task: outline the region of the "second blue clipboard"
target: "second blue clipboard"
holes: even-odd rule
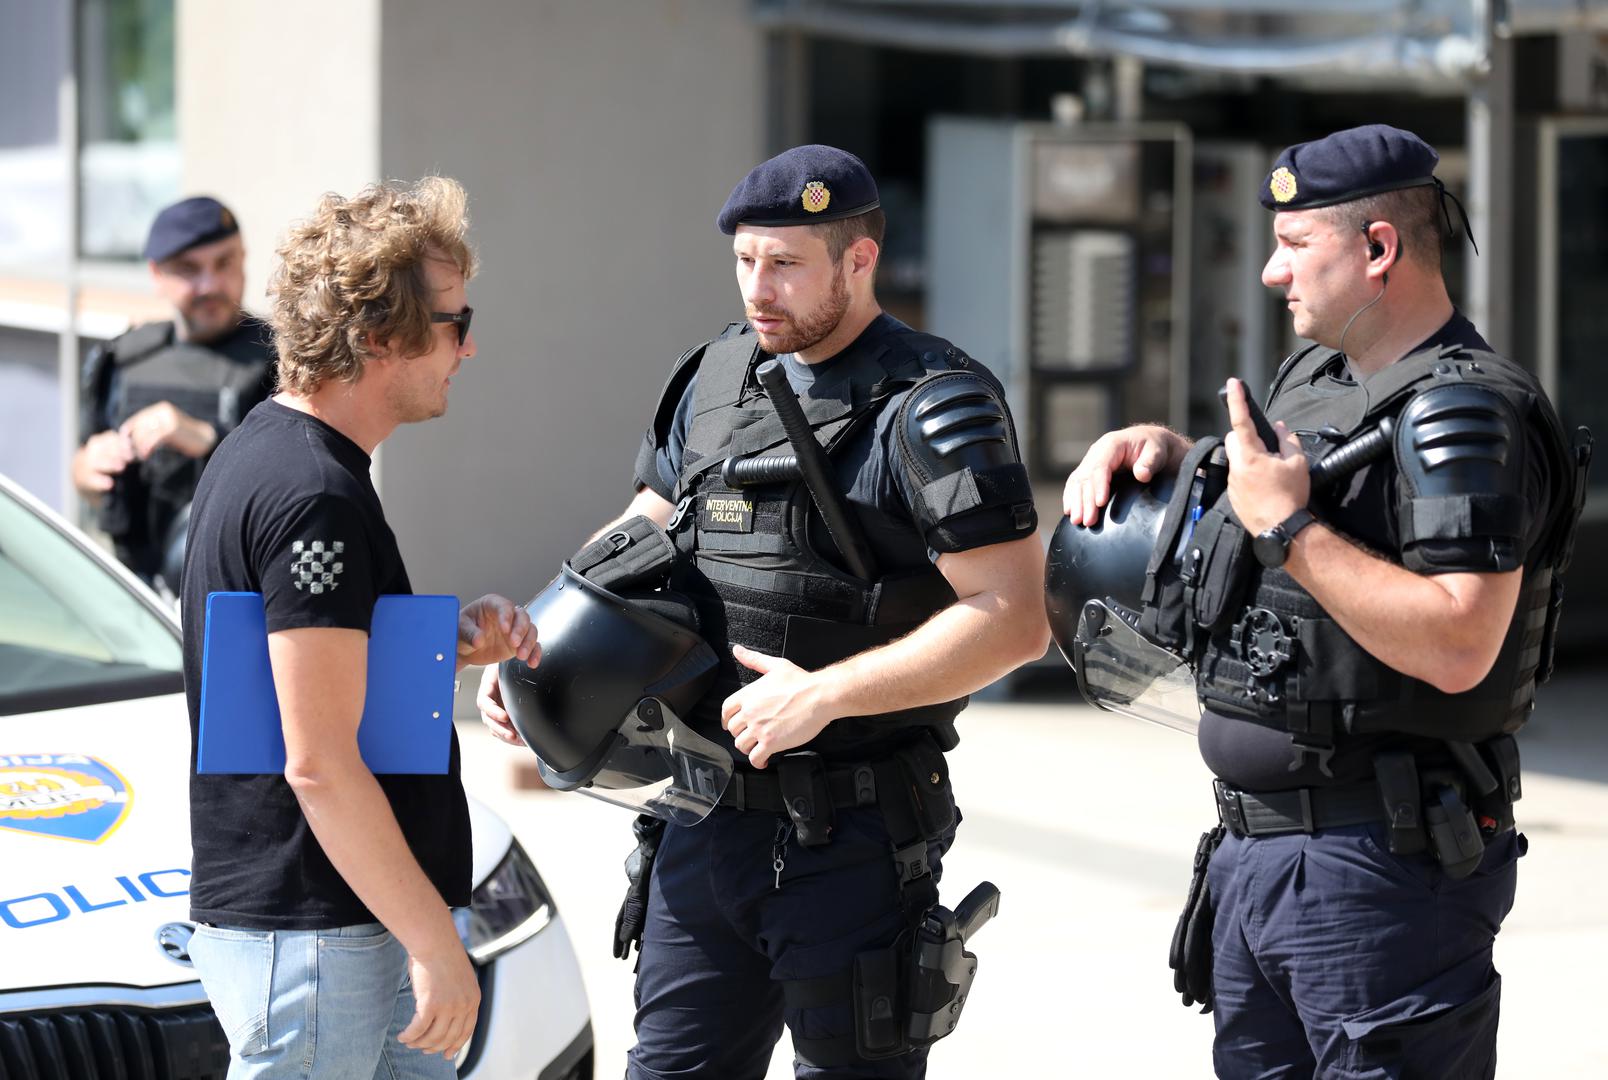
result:
[[[368,650],[366,696],[357,740],[364,763],[376,774],[445,774],[449,768],[459,606],[456,596],[387,595],[375,604]],[[261,594],[218,592],[208,596],[204,637],[197,771],[204,774],[259,774],[284,772],[286,757],[279,710],[268,655],[265,613]]]

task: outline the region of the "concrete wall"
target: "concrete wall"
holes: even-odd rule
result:
[[[714,229],[713,218],[731,188],[762,155],[765,95],[762,40],[750,21],[748,0],[491,0],[451,5],[415,0],[385,0],[382,35],[381,162],[385,175],[409,179],[435,170],[460,179],[469,190],[482,271],[469,288],[479,352],[455,381],[447,417],[400,431],[382,449],[382,493],[417,589],[471,596],[494,590],[527,600],[591,531],[624,508],[632,493],[630,466],[661,384],[678,354],[741,315],[727,239]]]
[[[205,0],[176,0],[177,106],[185,194],[212,193],[232,208],[240,220],[247,250],[247,307],[261,311],[274,249],[289,222],[309,214],[322,192],[352,192],[379,176],[380,44],[380,0],[278,0],[271,4],[221,4]]]

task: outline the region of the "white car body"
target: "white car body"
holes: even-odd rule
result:
[[[190,863],[188,795],[189,730],[184,695],[172,692],[26,711],[0,707],[0,975],[0,1075],[93,1080],[73,1055],[77,1017],[189,1017],[184,1053],[202,1056],[189,1076],[222,1078],[216,1024],[200,1034],[211,1013],[186,954]],[[589,1011],[578,965],[562,920],[504,821],[471,798],[476,913],[498,909],[470,930],[471,918],[459,920],[481,976],[484,1000],[475,1038],[460,1059],[461,1075],[478,1080],[591,1080],[592,1040]],[[57,516],[0,475],[0,646],[16,646],[6,657],[50,648],[49,636],[18,612],[26,579],[6,550],[5,516],[26,512],[64,538],[85,560],[72,574],[109,574],[178,642],[178,624],[153,593]],[[482,889],[499,870],[520,889]],[[27,627],[33,636],[17,641],[18,627]]]

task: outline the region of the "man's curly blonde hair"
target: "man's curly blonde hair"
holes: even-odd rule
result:
[[[431,175],[409,186],[391,182],[369,186],[351,200],[334,193],[325,194],[311,217],[292,226],[278,250],[279,262],[270,281],[271,319],[278,356],[279,387],[305,397],[330,381],[356,382],[371,352],[370,341],[387,343],[405,358],[429,352],[435,333],[430,318],[436,300],[425,273],[425,263],[433,258],[454,264],[467,280],[474,275],[475,257],[465,238],[469,227],[466,192],[456,180]]]

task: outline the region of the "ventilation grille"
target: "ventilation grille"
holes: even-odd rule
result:
[[[224,1080],[230,1059],[227,1041],[211,1009],[202,1005],[177,1009],[152,1011],[114,1008],[0,1016],[0,1080]]]

